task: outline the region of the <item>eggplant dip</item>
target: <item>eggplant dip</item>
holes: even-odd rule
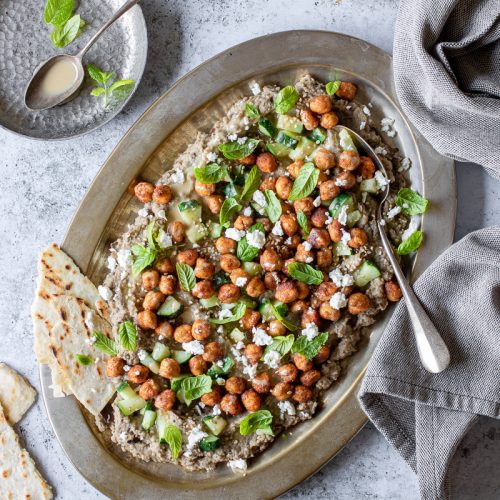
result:
[[[368,106],[355,101],[357,90],[355,83],[335,81],[323,85],[307,74],[290,87],[250,85],[254,95],[237,101],[209,133],[201,133],[157,183],[137,182],[133,190],[141,205],[135,223],[111,246],[108,261],[109,273],[99,291],[109,306],[115,342],[96,338],[96,345],[112,357],[107,361],[106,374],[117,386],[111,410],[98,417],[98,427],[111,433],[111,439],[134,457],[147,461],[173,462],[189,470],[211,470],[222,461],[235,471],[245,472],[247,459],[266,449],[282,431],[312,417],[321,405],[322,394],[340,377],[342,361],[354,353],[366,329],[390,303],[398,301],[402,295],[379,241],[376,224],[377,194],[389,182],[392,190],[383,212],[388,235],[401,255],[417,250],[423,236],[410,221],[411,216],[424,212],[427,201],[407,186],[406,171],[410,162],[384,141]],[[372,160],[357,149],[348,133],[334,129],[340,123],[355,129],[373,146],[386,168],[388,179],[377,170]],[[390,136],[395,135],[391,120],[383,119],[380,129]]]

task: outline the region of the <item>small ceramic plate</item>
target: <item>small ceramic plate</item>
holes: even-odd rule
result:
[[[87,133],[112,119],[125,105],[133,93],[112,107],[104,108],[102,100],[91,96],[90,91],[94,85],[87,76],[78,96],[68,103],[45,111],[33,112],[24,106],[24,92],[33,72],[40,62],[59,53],[76,54],[92,36],[122,4],[124,0],[82,0],[76,3],[76,12],[85,20],[86,25],[80,37],[63,49],[55,49],[50,40],[51,26],[45,24],[43,18],[44,0],[1,0],[0,5],[0,126],[13,132],[36,139],[53,140],[73,137]],[[118,79],[134,79],[137,87],[142,76],[147,56],[147,33],[145,21],[140,6],[135,6],[103,34],[84,58],[84,64],[93,63],[106,71],[116,71]]]

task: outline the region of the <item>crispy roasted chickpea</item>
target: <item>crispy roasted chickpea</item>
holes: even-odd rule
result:
[[[256,363],[257,365],[260,360],[263,354],[263,347],[258,345],[254,343],[250,343],[245,346],[245,348],[244,352],[250,364],[255,365]]]
[[[160,364],[159,375],[165,378],[170,379],[178,377],[180,375],[181,369],[179,363],[175,360],[171,358],[164,358]]]
[[[264,283],[267,289],[270,290],[276,290],[276,289],[278,285],[281,281],[281,276],[280,278],[281,273],[275,272],[266,272],[264,276]]]
[[[238,268],[240,268],[241,264],[240,260],[234,255],[230,253],[226,254],[221,255],[220,260],[220,265],[222,270],[228,273]]]
[[[247,309],[243,317],[240,321],[243,329],[246,330],[250,330],[254,327],[259,323],[261,318],[261,314],[257,311],[251,310],[252,309]]]
[[[260,264],[264,270],[268,272],[277,271],[281,269],[283,265],[283,261],[276,251],[272,249],[267,249],[260,255]]]
[[[354,151],[346,150],[341,153],[339,157],[339,167],[345,170],[350,171],[356,170],[360,163],[360,158],[358,153]]]
[[[151,269],[147,269],[149,270],[144,271],[141,276],[143,288],[146,290],[152,290],[158,286],[160,281],[160,277],[158,271]]]
[[[196,180],[195,183],[195,189],[196,193],[202,197],[208,196],[213,194],[214,192],[215,194],[216,186],[215,184],[206,184]]]
[[[165,295],[160,291],[156,291],[152,290],[147,292],[144,298],[143,303],[143,308],[147,310],[154,311],[158,310],[163,303],[165,299]]]
[[[193,340],[192,331],[192,326],[188,324],[184,324],[176,327],[174,331],[174,337],[175,341],[180,343],[189,342]]]
[[[271,337],[282,336],[286,334],[286,328],[277,320],[271,320],[268,327],[268,332]]]
[[[159,337],[165,338],[165,339],[173,337],[174,329],[173,325],[167,321],[162,321],[164,322],[159,323],[155,330],[156,335]]]
[[[167,204],[171,201],[172,197],[172,192],[171,188],[167,185],[157,185],[154,190],[152,197],[154,202],[158,204]]]
[[[352,228],[350,231],[351,238],[347,244],[352,248],[359,248],[367,244],[368,240],[368,235],[363,229],[359,228]]]
[[[251,154],[243,158],[239,159],[239,162],[244,165],[254,165],[256,160],[256,154],[254,153]]]
[[[317,266],[321,269],[326,269],[330,267],[333,261],[333,257],[331,249],[327,248],[323,249],[317,251],[316,258]]]
[[[315,113],[322,114],[330,112],[332,108],[332,102],[330,97],[326,95],[319,95],[312,98],[309,102],[309,106],[311,110]]]
[[[392,302],[396,302],[400,300],[402,296],[402,292],[401,289],[398,284],[394,281],[387,281],[384,285],[385,290],[387,297],[388,300]]]
[[[275,292],[275,296],[276,300],[286,304],[293,302],[298,299],[299,292],[297,287],[295,283],[291,281],[284,281],[278,285]]]
[[[258,276],[251,278],[246,287],[246,292],[250,297],[255,298],[259,297],[261,295],[266,291],[266,287],[264,283]]]
[[[370,157],[366,156],[361,156],[360,159],[360,173],[364,180],[365,179],[373,178],[375,173],[376,168],[374,163],[372,159]]]
[[[278,166],[276,160],[272,154],[268,152],[266,152],[258,155],[256,160],[256,164],[259,169],[264,173],[271,173],[276,170]]]
[[[311,216],[311,224],[317,228],[323,228],[325,225],[326,221],[328,217],[328,210],[324,207],[317,207],[313,212]]]
[[[298,282],[295,282],[298,292],[298,300],[300,300],[304,299],[308,296],[310,292],[309,285],[305,283],[297,281]]]
[[[288,363],[281,366],[276,370],[276,374],[282,382],[287,383],[293,383],[296,379],[298,375],[298,370],[296,366],[292,363]]]
[[[220,403],[220,407],[223,412],[233,416],[243,413],[243,408],[238,395],[232,394],[225,394]]]
[[[280,224],[284,232],[288,236],[292,236],[298,231],[299,227],[296,215],[291,213],[289,214],[285,214],[281,215],[280,219]]]
[[[154,330],[157,326],[157,316],[153,311],[149,310],[145,310],[138,313],[136,320],[140,328],[146,330],[150,329]]]
[[[325,148],[319,148],[316,152],[314,158],[314,162],[317,168],[323,171],[325,171],[335,167],[336,159],[334,153],[330,151]]]
[[[159,273],[164,274],[170,274],[174,272],[174,266],[170,259],[167,257],[160,259],[155,263],[155,268]]]
[[[310,388],[303,385],[298,385],[296,386],[295,386],[292,398],[295,401],[299,403],[305,403],[310,401],[313,397],[313,392]]]
[[[176,277],[172,275],[165,275],[161,277],[160,284],[160,291],[165,295],[173,295],[175,292],[177,281]]]
[[[319,315],[323,318],[329,321],[337,321],[341,318],[341,314],[340,310],[336,309],[329,304],[328,302],[325,302],[320,305],[319,311]]]
[[[195,249],[190,249],[179,252],[177,256],[177,261],[180,263],[186,264],[190,266],[194,266],[195,265],[198,258],[198,251]]]
[[[311,131],[318,127],[319,125],[319,121],[318,119],[311,110],[307,109],[304,109],[300,111],[300,118],[306,129],[307,130]]]
[[[274,387],[271,392],[274,397],[279,401],[287,400],[291,398],[293,393],[293,385],[289,383],[283,382],[278,382]]]
[[[332,200],[340,194],[340,188],[336,185],[334,180],[328,180],[319,185],[320,196],[321,201],[328,201]]]
[[[213,282],[209,280],[203,280],[199,281],[191,292],[194,297],[201,299],[207,299],[213,296],[215,293]]]
[[[200,279],[208,279],[212,277],[215,273],[215,265],[208,260],[200,257],[198,257],[196,261],[196,265],[194,271],[195,276]]]
[[[331,237],[330,239],[329,233],[326,229],[312,228],[308,237],[307,240],[313,248],[318,249],[324,248],[328,246],[331,242]]]
[[[298,300],[291,304],[290,311],[293,313],[299,313],[301,314],[307,310],[308,306],[307,302],[303,300]]]
[[[268,393],[271,391],[272,385],[271,379],[270,375],[266,372],[262,372],[255,375],[251,382],[252,387],[257,393],[262,394]]]
[[[351,286],[345,286],[341,288],[341,292],[347,297],[348,297],[352,294],[354,290],[354,286],[350,285]]]
[[[160,387],[158,383],[153,379],[147,379],[141,386],[139,390],[139,396],[146,400],[150,400],[157,396],[160,392]]]
[[[355,315],[360,314],[366,311],[372,307],[371,301],[367,295],[360,292],[358,292],[351,295],[348,300],[348,309],[349,313]]]
[[[274,177],[268,177],[263,180],[262,181],[259,188],[260,191],[272,190],[273,191],[275,190],[276,182],[276,178]]]
[[[250,228],[253,225],[254,221],[252,217],[250,216],[240,215],[235,219],[234,223],[234,227],[239,230],[246,230]]]
[[[303,243],[302,243],[297,246],[296,254],[295,255],[295,259],[300,262],[309,263],[313,262],[314,258],[314,253],[310,250],[306,250],[306,248]]]
[[[123,372],[123,368],[125,364],[125,360],[117,356],[116,356],[109,359],[106,363],[106,373],[107,377],[114,378],[120,376]]]
[[[319,370],[315,369],[311,369],[311,370],[305,372],[301,375],[300,380],[301,384],[302,384],[307,387],[313,386],[321,377],[321,373]]]
[[[194,376],[196,376],[204,374],[207,370],[207,362],[205,361],[201,355],[196,355],[191,358],[190,358],[188,363],[190,371]]]
[[[180,221],[175,221],[171,223],[170,223],[168,227],[168,231],[172,238],[175,243],[181,243],[184,241],[185,237],[185,228],[184,224]]]
[[[329,301],[334,294],[338,291],[338,288],[333,281],[327,281],[329,282],[324,282],[320,284],[316,290],[315,296],[318,298],[320,302],[324,302]]]
[[[226,391],[230,393],[231,394],[241,394],[245,391],[246,387],[246,384],[244,379],[240,377],[236,376],[232,376],[226,380],[225,387]]]
[[[322,115],[321,118],[320,123],[323,128],[327,129],[331,129],[335,127],[338,123],[339,119],[338,115],[335,112],[331,111]]]
[[[254,412],[260,410],[261,406],[261,398],[259,394],[253,389],[249,389],[244,392],[241,396],[241,400],[246,410],[250,412]]]
[[[233,239],[222,236],[217,239],[215,244],[217,251],[221,254],[234,253],[236,252],[237,242]]]
[[[318,364],[318,365],[322,364],[328,360],[330,356],[330,349],[327,345],[323,345],[320,349],[318,353],[313,359],[314,363]]]
[[[288,165],[287,170],[294,179],[297,177],[300,170],[304,165],[304,161],[300,160],[298,160]]]
[[[336,91],[336,95],[341,98],[346,100],[351,101],[354,99],[357,92],[357,87],[354,83],[350,82],[341,82],[339,89]]]
[[[211,213],[216,214],[220,212],[223,202],[224,201],[223,196],[214,194],[209,196],[204,197],[205,200],[207,204],[207,206]]]
[[[335,182],[341,189],[345,190],[349,190],[353,188],[356,184],[356,178],[351,172],[347,171],[341,171],[337,176]]]
[[[211,330],[210,324],[207,320],[198,319],[193,322],[191,329],[191,333],[194,339],[199,341],[207,339],[210,336]]]
[[[332,241],[335,242],[340,242],[342,239],[342,226],[338,219],[333,219],[333,221],[329,224],[328,229],[329,234]]]
[[[154,189],[154,185],[148,182],[139,182],[134,188],[134,193],[137,199],[143,203],[147,203],[152,201]]]
[[[294,209],[297,214],[301,211],[302,211],[306,214],[304,215],[310,216],[315,207],[314,208],[314,203],[312,198],[310,197],[306,197],[299,200],[294,201],[293,203]]]
[[[285,176],[281,176],[277,178],[275,188],[278,197],[287,201],[293,186],[293,181],[289,178]]]
[[[327,171],[320,171],[318,176],[318,180],[316,186],[319,187],[320,185],[328,180],[329,180],[329,175],[325,172]]]
[[[299,353],[295,353],[292,358],[293,362],[299,371],[307,371],[313,368],[313,364],[311,360],[310,360],[304,355]]]
[[[148,379],[149,375],[149,368],[140,364],[138,364],[131,367],[127,373],[127,377],[130,382],[140,384],[144,383]]]
[[[251,278],[249,273],[245,271],[245,270],[241,268],[237,268],[230,272],[230,279],[233,284],[241,288],[246,286]]]
[[[215,386],[211,391],[201,396],[201,402],[207,406],[213,407],[221,402],[223,394],[223,390],[221,386]]]
[[[202,356],[205,361],[210,362],[216,362],[224,356],[224,349],[222,345],[217,342],[211,342],[205,345],[205,350]]]
[[[321,327],[321,319],[317,310],[310,308],[307,309],[307,310],[303,312],[301,319],[301,324],[303,328],[306,328],[310,323],[314,323],[315,324],[319,327]]]
[[[285,261],[283,265],[283,271],[287,273],[288,275],[288,270],[289,266],[295,262],[296,262],[296,259],[294,258],[290,258]],[[300,244],[296,246],[298,247]]]
[[[167,411],[172,410],[175,404],[176,400],[176,393],[170,389],[166,389],[159,394],[155,399],[154,403],[155,407],[161,410]]]
[[[239,300],[240,296],[240,289],[236,285],[230,284],[225,284],[220,287],[218,293],[218,297],[220,301],[224,304],[231,304],[235,303]]]

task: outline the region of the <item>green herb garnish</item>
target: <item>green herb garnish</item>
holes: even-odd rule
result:
[[[259,411],[251,413],[244,418],[240,423],[240,434],[244,436],[251,434],[260,429],[269,433],[272,434],[272,430],[271,425],[273,417],[269,410],[259,410]]]
[[[260,116],[259,112],[255,105],[254,105],[250,103],[246,103],[245,106],[245,113],[249,118],[254,119],[258,119]]]
[[[232,316],[225,318],[221,319],[211,318],[209,321],[214,324],[220,325],[238,321],[244,316],[247,308],[246,304],[240,301],[235,307],[232,312]]]
[[[97,97],[103,95],[104,97],[104,108],[108,107],[111,102],[125,99],[132,91],[136,82],[132,79],[113,81],[116,75],[115,72],[106,72],[102,70],[95,65],[89,64],[87,67],[88,74],[99,85],[90,92],[92,96]]]
[[[135,244],[131,249],[132,254],[136,257],[132,266],[132,271],[134,276],[138,276],[145,268],[149,266],[153,263],[157,256],[157,252],[156,248],[152,247],[145,247],[141,245]]]
[[[273,338],[273,342],[271,345],[267,346],[265,352],[274,351],[278,352],[280,355],[282,357],[288,353],[291,349],[294,343],[295,339],[294,334],[290,334],[286,336],[277,336]]]
[[[425,213],[427,209],[429,203],[427,199],[421,196],[416,192],[409,188],[403,188],[399,190],[399,191],[395,200],[396,204],[402,208],[402,212],[407,215],[416,215]]]
[[[256,139],[247,139],[245,143],[240,144],[240,142],[236,141],[231,142],[219,145],[219,149],[227,159],[234,160],[240,159],[250,155],[257,147],[260,142]]]
[[[295,106],[299,96],[297,90],[292,86],[287,86],[280,90],[276,97],[274,101],[274,108],[277,113],[282,114],[286,113]]]
[[[291,201],[299,200],[309,195],[316,187],[320,172],[312,163],[306,163],[300,170],[295,180],[291,191],[288,200]]]
[[[333,95],[339,90],[341,83],[340,79],[335,81],[332,81],[327,83],[326,86],[326,91],[329,96]]]
[[[421,230],[417,230],[411,234],[408,238],[401,242],[397,249],[397,253],[400,255],[406,255],[417,250],[421,245],[423,241],[423,234]]]
[[[80,15],[76,14],[69,19],[64,25],[55,27],[55,28],[51,34],[51,40],[54,46],[58,48],[62,48],[68,45],[78,37],[86,23],[81,19]]]
[[[96,348],[107,354],[111,356],[117,356],[119,351],[118,345],[111,339],[106,336],[101,332],[93,331],[93,336],[95,340],[94,344]]]
[[[79,364],[80,364],[84,366],[88,365],[92,363],[92,358],[86,355],[80,354],[78,354],[75,356]]]
[[[215,184],[222,181],[227,175],[227,169],[223,166],[216,163],[212,163],[204,167],[194,168],[194,175],[197,180],[205,184]]]
[[[237,249],[237,256],[241,261],[246,262],[252,261],[259,253],[260,249],[249,244],[246,235],[238,242]],[[253,233],[251,232],[258,231],[265,232],[264,227],[261,223],[257,223],[259,224],[255,224],[249,228],[248,233]]]
[[[199,398],[203,395],[211,391],[212,383],[212,378],[207,375],[198,375],[200,376],[182,378],[180,388],[181,397],[186,403],[189,406],[192,401]]]
[[[320,285],[323,281],[324,277],[322,272],[313,268],[313,267],[308,264],[300,262],[294,262],[288,266],[288,274],[297,280],[310,285]]]
[[[291,332],[298,330],[299,326],[285,318],[286,311],[284,312],[281,311],[281,307],[276,306],[272,304],[271,305],[271,309],[276,319]]]
[[[240,201],[248,201],[252,196],[255,191],[259,188],[260,184],[261,177],[260,175],[260,171],[257,166],[253,166],[246,178],[243,189],[239,197]]]
[[[297,222],[304,232],[305,236],[309,235],[310,231],[307,217],[304,212],[301,209],[297,214]]]
[[[265,208],[267,214],[271,222],[276,223],[280,219],[282,212],[282,208],[281,203],[274,192],[275,191],[267,190],[264,193],[267,202],[267,206]]]
[[[180,453],[182,445],[182,434],[179,428],[173,424],[167,424],[163,432],[163,436],[160,438],[160,442],[168,445],[171,451],[172,459],[177,459]]]
[[[311,361],[319,352],[322,346],[327,342],[329,333],[325,332],[320,334],[311,340],[308,340],[306,336],[300,336],[294,343],[292,347],[292,353],[297,353],[301,354],[305,356]]]
[[[136,350],[137,332],[135,325],[130,321],[124,321],[119,327],[118,331],[120,343],[123,347],[125,349],[132,352]]]
[[[195,288],[196,284],[196,280],[195,275],[193,269],[189,265],[182,263],[177,262],[176,265],[176,270],[179,281],[180,287],[181,285],[182,290],[189,292]]]
[[[222,205],[220,212],[220,224],[226,227],[226,225],[230,220],[230,218],[242,209],[242,206],[237,202],[235,198],[230,197],[225,199]]]
[[[60,48],[67,46],[79,36],[85,24],[84,20],[77,14],[72,15],[74,8],[74,0],[47,0],[44,12],[44,20],[46,24],[51,24],[54,28],[50,37],[52,42],[55,47]]]

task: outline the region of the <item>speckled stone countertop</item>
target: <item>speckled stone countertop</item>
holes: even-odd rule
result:
[[[0,198],[0,329],[1,333],[0,358],[28,377],[32,384],[39,388],[38,373],[32,349],[31,323],[29,310],[34,288],[36,254],[49,242],[60,241],[75,209],[96,173],[114,146],[142,112],[180,77],[204,60],[233,45],[251,38],[273,32],[295,29],[319,29],[337,31],[363,38],[390,52],[397,0],[344,0],[339,5],[333,0],[189,0],[145,0],[142,5],[149,31],[149,54],[147,68],[140,87],[124,111],[113,121],[98,131],[74,140],[50,143],[31,141],[0,130],[1,193]],[[372,425],[367,425],[343,451],[314,476],[287,494],[284,498],[387,499],[418,499],[417,482],[411,470]],[[500,421],[481,419],[458,449],[453,466],[454,482],[452,499],[472,499],[491,500],[500,498]],[[55,438],[40,397],[18,427],[28,449],[37,461],[46,479],[53,485],[57,498],[85,500],[104,498],[85,481],[68,461]],[[500,184],[474,165],[457,165],[458,191],[457,239],[471,231],[500,221]],[[0,73],[0,79],[9,77]]]

